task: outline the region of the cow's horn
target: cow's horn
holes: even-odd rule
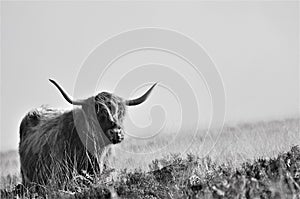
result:
[[[51,79],[48,80],[55,85],[61,93],[68,103],[69,102],[70,104],[77,105],[81,105],[85,104],[83,100],[76,100],[76,101],[71,99],[68,95],[55,81]]]
[[[133,106],[138,105],[142,103],[147,99],[150,94],[152,90],[157,84],[156,82],[145,94],[138,98],[130,100],[126,100],[125,103],[127,106]]]

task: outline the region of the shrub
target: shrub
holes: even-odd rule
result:
[[[161,159],[154,160],[149,166],[151,172],[146,172],[139,169],[132,171],[123,170],[119,172],[117,178],[112,181],[108,184],[99,180],[102,177],[90,176],[89,180],[85,177],[72,179],[65,187],[66,190],[59,190],[55,189],[49,185],[44,187],[36,185],[26,188],[19,185],[12,189],[10,187],[1,190],[1,198],[13,198],[18,194],[26,198],[33,197],[62,198],[110,198],[115,194],[122,198],[295,198],[300,197],[300,146],[293,146],[289,152],[279,154],[276,158],[260,158],[251,162],[249,161],[244,163],[238,168],[234,168],[228,164],[217,165],[208,157],[204,158],[200,158],[190,153],[184,158],[177,154],[171,154]],[[11,175],[5,180],[13,182]]]

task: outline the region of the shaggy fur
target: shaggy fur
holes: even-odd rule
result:
[[[20,138],[19,149],[21,164],[21,173],[24,186],[32,182],[40,184],[47,184],[53,179],[62,183],[66,182],[75,173],[80,173],[84,171],[91,173],[97,173],[101,172],[105,163],[105,158],[108,154],[111,144],[116,144],[122,141],[124,137],[124,133],[122,124],[126,111],[124,100],[121,98],[106,92],[102,92],[96,96],[88,99],[86,105],[68,111],[64,111],[43,107],[30,111],[23,119],[20,126]],[[85,146],[90,147],[88,150]],[[86,140],[85,144],[82,143]]]

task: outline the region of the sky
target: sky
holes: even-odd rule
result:
[[[7,2],[1,1],[1,143],[0,150],[17,149],[19,140],[18,130],[21,120],[29,110],[47,104],[52,107],[67,109],[72,108],[47,80],[52,77],[59,82],[68,93],[72,94],[82,67],[89,56],[104,41],[125,31],[147,27],[156,27],[175,31],[184,34],[199,44],[214,63],[222,78],[226,96],[225,110],[225,123],[233,122],[266,120],[298,116],[299,109],[299,6],[297,1],[277,2],[262,1],[194,2],[73,2]],[[123,56],[109,67],[103,77],[99,77],[97,85],[91,86],[93,93],[88,89],[75,94],[83,99],[104,90],[113,91],[125,74],[139,66],[152,64],[154,68],[159,64],[169,66],[175,75],[183,76],[181,80],[188,81],[196,97],[198,105],[200,126],[207,126],[212,116],[213,107],[209,91],[206,87],[205,80],[198,77],[188,64],[178,57],[166,52],[144,50]],[[139,128],[151,125],[152,120],[165,119],[166,129],[176,128],[182,119],[181,108],[188,110],[195,108],[193,104],[179,104],[175,94],[168,90],[168,83],[177,82],[167,75],[144,74],[142,69],[138,81],[143,84],[132,87],[130,80],[124,78],[124,86],[131,85],[132,97],[137,96],[146,90],[150,82],[161,82],[144,105],[128,109],[129,117]],[[162,107],[158,110],[150,108],[158,103]],[[135,130],[127,123],[129,131]],[[180,88],[179,80],[175,87]],[[120,96],[125,94],[119,91]]]

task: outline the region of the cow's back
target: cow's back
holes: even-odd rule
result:
[[[20,142],[24,140],[28,135],[29,134],[35,132],[33,129],[35,127],[41,124],[41,122],[44,122],[50,119],[58,116],[62,114],[62,112],[56,109],[49,108],[45,106],[41,106],[40,108],[34,109],[28,112],[21,122],[19,131],[20,135]]]
[[[51,133],[51,131],[48,131],[47,128],[52,129],[51,124],[57,122],[62,115],[61,111],[43,106],[41,107],[30,111],[26,115],[21,122],[20,127],[20,137],[19,150],[21,166],[21,173],[24,185],[28,182],[37,181],[34,179],[38,179],[42,172],[47,172],[42,170],[47,165],[38,165],[41,164],[50,163],[50,158],[47,154],[50,152],[47,138],[47,134]],[[39,183],[43,183],[42,181],[38,181]]]

